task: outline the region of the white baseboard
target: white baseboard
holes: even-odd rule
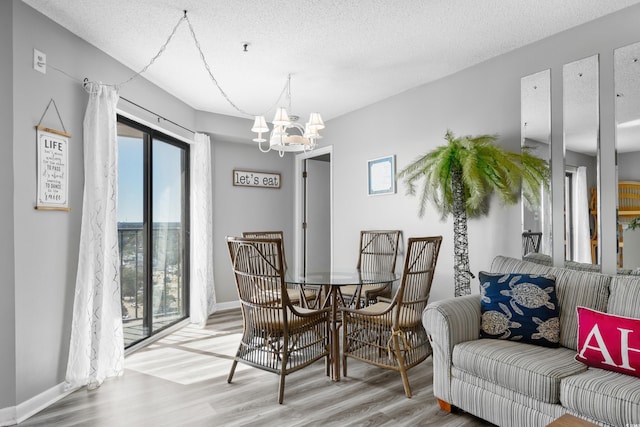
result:
[[[17,423],[16,416],[16,407],[8,407],[0,409],[0,425],[2,427],[15,425]]]
[[[61,383],[39,394],[28,400],[17,405],[16,410],[16,420],[18,424],[23,421],[44,409],[78,389],[79,388],[73,388],[65,391],[65,383]]]
[[[240,302],[241,301],[237,300],[235,301],[220,303],[216,303],[216,312],[221,311],[240,308]]]
[[[4,408],[0,409],[0,427],[13,426],[25,420],[56,402],[76,390],[76,389],[65,390],[65,384],[61,383],[37,395],[32,398],[13,407]]]

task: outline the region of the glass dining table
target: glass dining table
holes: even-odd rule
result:
[[[315,272],[300,275],[287,272],[285,276],[285,282],[290,285],[298,285],[301,289],[315,288],[319,290],[316,299],[316,305],[322,308],[331,307],[330,342],[330,373],[332,381],[340,381],[340,349],[339,328],[341,323],[338,311],[340,306],[344,306],[345,302],[340,291],[341,286],[354,285],[358,286],[357,298],[360,293],[361,287],[365,285],[381,285],[399,280],[400,274],[385,272],[374,272],[354,270],[350,272],[337,271]]]

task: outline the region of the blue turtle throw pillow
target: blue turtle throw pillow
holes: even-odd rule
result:
[[[548,275],[521,274],[517,273],[510,274],[479,272],[481,300],[481,337],[488,338],[513,340],[548,347],[558,347],[560,333],[559,310],[554,276]]]

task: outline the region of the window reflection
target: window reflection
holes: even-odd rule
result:
[[[598,54],[563,66],[563,111],[565,158],[565,259],[585,263],[598,263],[598,211],[590,208],[589,203],[592,191],[598,192],[598,165],[599,109]]]
[[[533,155],[549,161],[551,152],[550,147],[550,136],[551,132],[550,121],[551,114],[550,85],[550,69],[521,78],[521,129],[522,147],[527,147]],[[544,254],[551,255],[552,246],[551,201],[550,189],[545,189],[543,185],[540,191],[542,192],[541,205],[533,207],[526,204],[522,197],[522,234],[523,256],[531,252],[539,252]]]
[[[618,272],[627,273],[631,269],[640,268],[640,170],[638,166],[640,162],[640,42],[614,50],[614,73],[616,97],[615,105],[616,123],[616,142],[618,170],[618,242],[617,255],[618,267],[625,270]]]

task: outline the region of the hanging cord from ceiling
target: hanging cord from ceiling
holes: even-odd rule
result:
[[[119,89],[120,87],[125,85],[142,74],[147,71],[149,67],[153,65],[154,63],[164,52],[174,36],[176,34],[177,30],[185,19],[187,19],[186,10],[184,15],[178,22],[174,27],[171,33],[165,42],[160,48],[159,50],[146,66],[126,80],[116,85],[115,86]]]
[[[214,76],[203,52],[192,24],[187,15],[187,11],[185,9],[183,18],[187,21],[191,35],[198,50],[202,61],[212,81],[218,89],[221,94],[234,109],[242,114],[250,117],[263,116],[268,112],[274,110],[280,102],[288,87],[288,79],[274,104],[264,111],[257,114],[247,112],[236,105],[230,98],[222,88]],[[246,42],[243,46],[245,52],[248,45]]]
[[[211,80],[221,94],[231,107],[240,113],[249,117],[264,116],[267,112],[272,111],[278,106],[288,89],[290,76],[287,79],[275,102],[267,109],[259,113],[251,113],[246,111],[233,102],[230,97],[221,86],[215,77],[202,49],[199,41],[192,24],[187,15],[186,9],[183,15],[176,24],[166,40],[152,59],[140,70],[127,79],[117,84],[108,84],[91,82],[86,79],[82,84],[87,91],[91,91],[94,84],[116,87],[119,90],[123,86],[129,83],[147,71],[165,51],[177,32],[178,29],[185,20],[188,25],[191,36],[198,51],[202,62]]]

